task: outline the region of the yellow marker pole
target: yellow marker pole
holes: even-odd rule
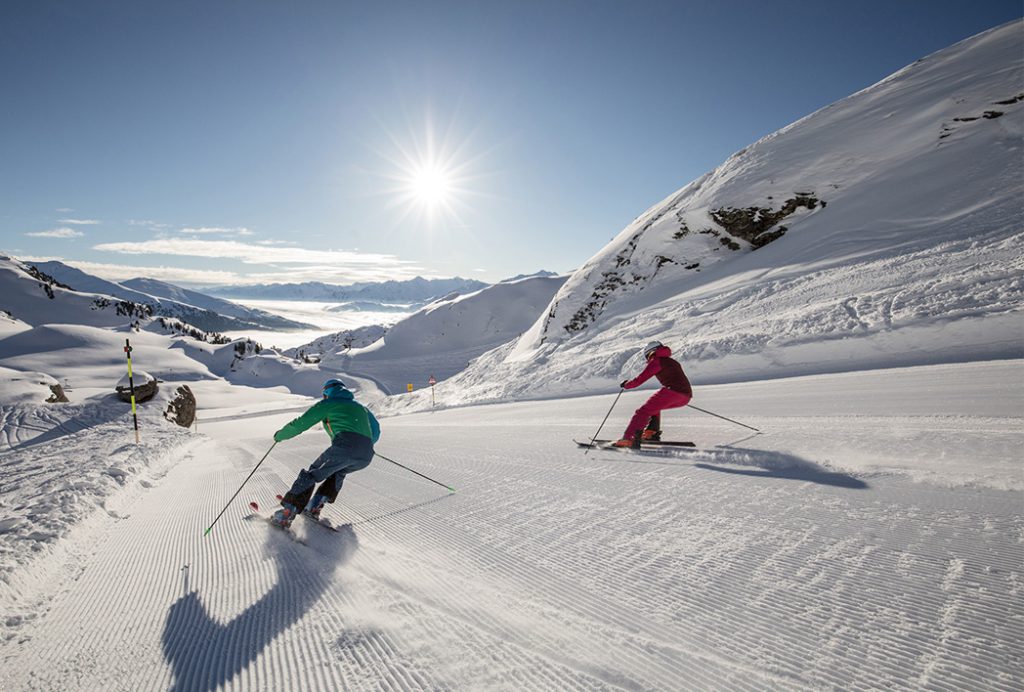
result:
[[[126,337],[126,343],[124,349],[127,359],[129,382],[131,397],[131,403],[134,426],[136,444],[140,443],[137,417],[135,393],[134,389],[131,356],[132,347],[130,345],[130,341]]]

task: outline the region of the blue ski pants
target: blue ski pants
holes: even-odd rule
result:
[[[335,435],[330,446],[306,469],[301,471],[281,502],[295,505],[300,511],[308,504],[316,484],[320,482],[319,494],[324,495],[328,502],[333,502],[342,486],[345,476],[349,473],[366,468],[370,463],[374,455],[373,443],[371,439],[358,433],[344,431]]]

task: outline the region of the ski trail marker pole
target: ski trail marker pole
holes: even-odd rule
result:
[[[600,432],[618,401],[625,389],[621,387],[612,405],[591,441],[590,445],[585,453],[585,457],[593,447],[595,440],[599,437]]]
[[[272,450],[276,446],[277,442],[275,441],[267,452],[259,462],[253,469],[228,501],[227,503],[208,528],[204,532],[203,536],[208,535],[214,526],[223,515],[233,501],[237,496],[248,481],[249,481],[256,471],[269,455]]]
[[[378,453],[375,452],[375,455],[380,458],[404,469],[414,474],[441,486],[454,493],[457,491],[455,489],[425,475],[414,470]]]
[[[133,418],[136,444],[140,443],[137,416],[135,392],[134,388],[131,356],[132,348],[130,344],[130,340],[126,338],[124,350],[127,357],[127,363],[129,383],[131,399],[131,406]]]
[[[743,427],[747,428],[756,432],[761,433],[759,429],[720,415],[700,408],[692,405],[687,407],[730,422]]]

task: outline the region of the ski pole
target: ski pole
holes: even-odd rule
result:
[[[216,524],[235,498],[240,492],[244,486],[251,478],[256,471],[269,455],[273,448],[276,446],[277,442],[275,441],[267,452],[260,461],[253,469],[232,496],[213,522],[204,532],[203,536],[208,535],[214,526]]]
[[[589,452],[600,433],[600,432],[618,401],[625,388],[621,388],[608,412],[592,439],[585,453],[585,457]]]
[[[692,405],[688,406],[688,407],[712,416],[714,416],[760,433],[761,431],[758,429],[748,425],[706,410],[700,408]]]
[[[429,477],[380,454],[375,452],[375,455],[380,458],[404,469],[414,474],[441,486],[454,493],[455,489]]]

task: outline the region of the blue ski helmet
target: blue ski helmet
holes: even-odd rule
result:
[[[323,386],[323,395],[326,399],[334,396],[346,389],[344,383],[337,379],[328,379]]]
[[[659,341],[653,341],[644,346],[643,352],[645,359],[649,359],[653,353],[655,351],[664,345]]]

